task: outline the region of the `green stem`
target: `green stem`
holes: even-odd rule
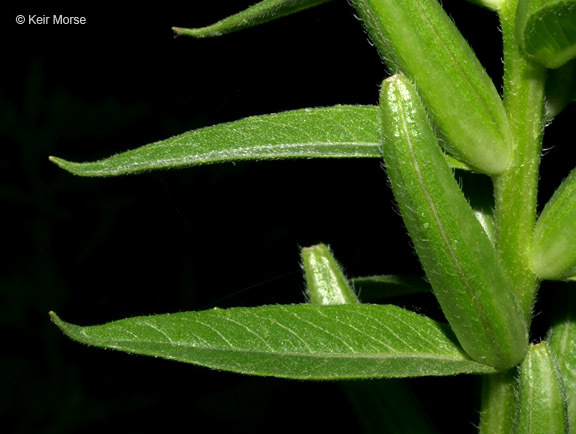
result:
[[[482,409],[479,432],[481,434],[507,434],[513,432],[516,401],[514,386],[516,382],[514,376],[514,369],[507,372],[486,376],[483,378],[482,401]]]
[[[515,158],[513,166],[504,174],[495,178],[495,214],[498,232],[497,242],[504,264],[507,268],[517,296],[525,313],[527,322],[530,323],[535,296],[539,285],[538,279],[529,267],[527,258],[536,218],[538,175],[542,141],[544,106],[544,94],[546,78],[546,69],[526,59],[517,45],[515,31],[515,15],[517,0],[507,0],[502,8],[500,14],[504,45],[504,101],[515,140]]]

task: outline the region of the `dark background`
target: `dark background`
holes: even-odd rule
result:
[[[242,376],[166,361],[85,347],[66,339],[47,318],[52,309],[68,322],[90,325],[130,316],[223,307],[302,302],[304,289],[298,249],[319,242],[328,243],[350,276],[420,272],[396,211],[380,161],[310,161],[245,163],[107,179],[74,177],[48,162],[49,154],[80,162],[97,159],[196,128],[249,116],[292,109],[340,104],[376,104],[380,82],[387,74],[347,2],[337,1],[266,25],[216,39],[198,40],[174,36],[171,26],[194,27],[208,24],[250,5],[251,0],[198,3],[169,1],[153,6],[99,2],[93,6],[54,2],[49,6],[25,3],[1,6],[3,54],[0,96],[0,196],[2,215],[0,314],[3,353],[0,362],[0,416],[4,433],[169,432],[185,427],[195,432],[268,432],[277,426],[304,431],[359,428],[338,383],[310,383]],[[443,432],[452,427],[473,432],[478,406],[473,394],[474,377],[411,380]],[[495,15],[459,0],[443,2],[500,87],[501,49]],[[560,118],[547,133],[549,151],[543,165],[544,199],[574,165]],[[16,25],[16,14],[59,14],[85,16],[88,23],[80,26]],[[435,306],[428,300],[412,308],[435,315]]]

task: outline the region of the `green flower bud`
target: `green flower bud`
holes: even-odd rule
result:
[[[527,327],[523,313],[494,247],[466,199],[445,160],[435,137],[424,107],[413,86],[406,77],[396,75],[385,80],[382,87],[380,104],[382,112],[383,152],[390,181],[403,218],[427,277],[446,317],[464,350],[475,360],[500,369],[510,368],[521,362],[527,347]]]

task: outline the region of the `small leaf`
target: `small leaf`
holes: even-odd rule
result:
[[[304,304],[267,306],[252,308],[217,309],[199,312],[190,312],[125,319],[98,326],[82,327],[63,322],[52,312],[52,319],[69,337],[86,344],[133,353],[155,356],[223,370],[255,375],[314,380],[325,379],[437,376],[464,373],[481,374],[495,372],[491,367],[470,360],[457,344],[448,327],[430,319],[394,306],[358,304],[326,306]]]
[[[516,19],[517,38],[521,47],[528,56],[535,61],[549,68],[558,68],[576,57],[576,0],[518,0]]]
[[[72,173],[83,176],[112,176],[137,173],[157,169],[170,169],[225,162],[248,160],[272,160],[302,158],[380,158],[378,108],[370,106],[336,106],[328,108],[304,109],[268,115],[250,117],[237,121],[191,131],[175,137],[157,142],[92,163],[75,163],[52,157],[52,161]]]
[[[576,288],[574,284],[566,284],[567,287],[558,292],[554,304],[555,316],[554,321],[548,333],[547,340],[552,354],[563,379],[567,400],[567,413],[572,434],[576,433]]]
[[[312,304],[323,305],[332,305],[358,303],[358,299],[349,285],[345,276],[338,263],[327,245],[319,244],[307,248],[303,248],[301,254],[306,278],[308,295]]]
[[[404,221],[424,270],[443,311],[462,346],[473,359],[500,369],[510,368],[521,362],[527,347],[527,327],[523,313],[495,249],[487,234],[480,224],[443,157],[425,110],[413,86],[406,77],[395,75],[384,81],[381,93],[383,152],[389,178]]]
[[[548,120],[551,120],[559,114],[570,103],[576,101],[576,60],[573,60],[565,65],[557,69],[548,71],[548,76],[546,84],[546,116]]]
[[[394,297],[418,294],[431,292],[431,287],[423,278],[409,275],[375,275],[373,276],[364,276],[351,279],[353,286],[363,301],[372,301],[383,300]]]
[[[529,258],[532,270],[543,279],[558,280],[570,278],[576,274],[576,168],[562,183],[545,206],[536,224]]]
[[[531,345],[526,357],[520,366],[518,412],[516,423],[516,430],[517,434],[531,433],[568,434],[568,424],[565,403],[565,394],[560,376],[546,341],[535,345]]]
[[[415,84],[439,131],[447,138],[442,143],[447,153],[470,166],[479,172],[494,175],[504,172],[512,164],[513,150],[512,135],[505,108],[496,88],[469,45],[437,0],[352,0],[352,1],[381,57],[391,70],[405,75]]]
[[[185,28],[174,27],[173,30],[178,34],[191,36],[200,38],[205,37],[213,37],[241,30],[268,22],[330,1],[331,0],[264,0],[240,12],[206,27],[189,29]]]

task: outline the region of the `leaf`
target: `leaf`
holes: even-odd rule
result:
[[[310,303],[320,305],[333,305],[357,303],[359,302],[338,263],[327,245],[319,244],[307,248],[303,248],[301,253]]]
[[[362,300],[369,301],[383,300],[389,298],[416,294],[427,293],[431,292],[431,287],[423,278],[409,275],[376,275],[372,276],[364,276],[351,279],[352,284]]]
[[[438,129],[447,140],[442,140],[442,145],[449,154],[480,172],[491,175],[503,173],[512,163],[514,143],[505,108],[496,88],[469,45],[437,0],[352,0],[353,4],[362,20],[371,39],[384,61],[393,72],[400,72],[409,78],[415,85]]]
[[[526,357],[520,366],[519,387],[518,412],[516,423],[516,430],[517,434],[533,433],[568,434],[568,424],[565,403],[565,394],[560,376],[548,346],[545,341],[535,345],[531,345]]]
[[[242,160],[272,160],[296,158],[380,158],[378,112],[375,106],[336,106],[327,108],[304,109],[268,115],[249,117],[241,120],[192,131],[92,163],[73,163],[51,156],[52,161],[72,173],[83,176],[112,176],[136,173],[157,169],[178,168]]]
[[[523,313],[494,246],[475,215],[443,157],[425,110],[414,87],[406,77],[396,74],[383,82],[381,94],[383,150],[388,176],[400,211],[424,270],[442,309],[463,348],[473,359],[500,369],[511,368],[521,361],[526,351],[528,335]]]
[[[567,400],[567,413],[572,434],[576,433],[576,287],[573,283],[569,283],[562,290],[557,292],[554,305],[555,317],[546,339],[549,345],[552,354],[563,379]]]
[[[532,270],[543,279],[558,280],[570,278],[576,274],[576,169],[574,169],[555,192],[544,208],[536,224],[529,257]]]
[[[181,168],[227,162],[263,160],[272,160],[306,158],[382,158],[380,143],[379,109],[375,106],[336,106],[327,108],[304,109],[260,116],[249,117],[238,121],[221,124],[192,131],[94,162],[80,163],[67,161],[56,157],[50,157],[51,161],[75,175],[101,177],[136,174],[153,170]],[[451,167],[467,168],[450,157],[445,156]]]
[[[549,68],[558,68],[576,57],[576,0],[518,0],[516,19],[517,38],[521,47],[527,56]]]
[[[329,306],[303,305],[264,306],[252,308],[217,309],[199,312],[190,312],[125,319],[98,326],[81,327],[63,322],[52,312],[52,319],[70,338],[91,345],[185,362],[212,368],[254,375],[313,380],[328,379],[435,376],[468,373],[480,374],[494,372],[491,367],[471,361],[460,348],[446,326],[430,319],[394,306],[357,304]]]
[[[192,29],[175,27],[172,29],[178,34],[191,36],[199,38],[218,36],[255,26],[283,17],[327,2],[331,0],[264,0],[250,7],[243,11],[233,15],[206,27]]]

